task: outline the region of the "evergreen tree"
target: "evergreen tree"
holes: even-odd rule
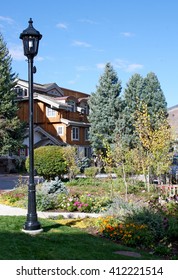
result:
[[[19,148],[22,144],[23,136],[23,131],[24,125],[20,121],[17,116],[17,111],[18,109],[16,101],[15,103],[16,95],[14,90],[16,75],[12,71],[11,64],[12,60],[3,38],[2,34],[0,34],[0,154],[7,154],[8,152],[12,153],[13,152],[17,152]]]
[[[151,72],[147,74],[147,75],[144,79],[142,91],[141,96],[141,98],[147,106],[148,112],[148,113],[150,116],[151,125],[154,127],[152,128],[156,127],[157,121],[155,117],[158,113],[160,113],[167,117],[167,104],[162,90],[158,79],[156,75],[152,72]]]
[[[114,143],[115,139],[115,133],[116,123],[119,117],[121,109],[121,100],[120,96],[121,90],[121,81],[118,79],[117,74],[110,63],[107,63],[104,70],[104,74],[100,77],[99,84],[96,89],[96,92],[91,94],[89,101],[90,110],[89,119],[91,124],[90,133],[90,140],[92,145],[95,150],[99,150],[103,148],[103,138],[109,143]]]
[[[137,142],[135,131],[134,120],[134,115],[137,108],[138,100],[140,99],[143,82],[143,78],[138,74],[134,74],[130,79],[126,86],[123,97],[124,109],[123,107],[122,115],[118,120],[117,124],[116,133],[122,141],[123,144],[131,148],[135,147]]]

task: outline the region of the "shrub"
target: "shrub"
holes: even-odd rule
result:
[[[83,158],[78,158],[78,160],[77,164],[79,168],[81,173],[83,173],[85,169],[86,168],[90,167],[91,163],[91,160],[89,158],[85,157]]]
[[[56,206],[56,201],[55,196],[47,194],[44,193],[39,191],[39,192],[36,193],[36,206],[38,211],[45,211],[50,209],[54,209]]]
[[[175,217],[169,217],[167,220],[167,236],[170,241],[174,241],[178,240],[178,219]]]
[[[118,196],[113,199],[111,204],[109,206],[107,211],[107,215],[113,215],[117,217],[122,217],[122,219],[126,219],[125,218],[128,214],[132,214],[135,211],[140,208],[139,206],[135,205],[132,203],[124,201],[121,197]]]
[[[77,151],[76,147],[72,146],[67,146],[62,148],[64,153],[64,157],[65,157],[67,165],[67,172],[69,180],[74,179],[76,176],[80,171],[79,167],[77,165]]]
[[[34,150],[34,167],[39,175],[44,177],[45,179],[50,180],[48,179],[53,179],[57,176],[61,177],[61,175],[65,174],[67,169],[67,165],[62,149],[62,147],[56,146],[43,146],[45,147],[41,147]],[[26,167],[28,171],[29,169],[29,156],[26,161]]]
[[[50,181],[48,181],[46,180],[43,184],[41,189],[44,193],[49,194],[57,194],[61,193],[68,194],[68,191],[66,187],[59,177],[55,177],[55,179]]]
[[[109,197],[105,196],[107,197],[95,197],[93,202],[92,211],[92,212],[99,213],[106,212],[112,203],[112,201]]]
[[[98,172],[98,168],[96,167],[89,167],[85,169],[84,172],[85,176],[87,177],[94,178]]]
[[[160,240],[165,236],[165,232],[164,217],[160,212],[157,212],[151,209],[147,208],[144,207],[144,208],[139,209],[130,214],[126,219],[126,220],[128,223],[145,224],[149,229],[150,230],[155,241],[156,242]]]

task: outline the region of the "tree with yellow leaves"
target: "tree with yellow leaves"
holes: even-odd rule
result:
[[[143,173],[145,176],[145,183],[149,192],[149,184],[150,174],[152,173],[158,176],[167,172],[169,168],[170,164],[170,150],[172,139],[171,130],[167,119],[163,113],[159,112],[155,117],[154,128],[150,120],[150,116],[148,112],[147,106],[144,102],[140,102],[137,107],[135,114],[135,127],[138,137],[139,141],[138,148],[140,152],[140,160],[142,168]]]

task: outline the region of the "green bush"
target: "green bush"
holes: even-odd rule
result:
[[[64,184],[59,177],[55,177],[55,179],[50,181],[48,181],[46,180],[43,184],[41,189],[44,193],[49,194],[57,194],[61,193],[68,194],[68,191]]]
[[[56,146],[44,146],[46,147],[41,147],[34,150],[34,167],[38,174],[48,180],[53,179],[57,176],[61,177],[61,175],[65,174],[67,169],[67,165],[63,152],[62,147]],[[29,156],[26,161],[26,167],[28,171],[29,169]]]
[[[51,209],[55,209],[56,205],[56,197],[52,195],[46,194],[40,191],[36,193],[36,206],[38,211],[45,211]]]
[[[178,240],[178,221],[177,217],[169,217],[167,221],[168,221],[167,224],[168,222],[167,230],[167,234],[168,240],[172,242],[173,241],[174,241]]]
[[[83,173],[85,169],[86,168],[90,167],[91,163],[91,160],[89,158],[85,157],[83,158],[78,158],[77,165],[79,168],[81,173]]]
[[[163,237],[164,239],[165,234],[164,217],[161,213],[148,208],[141,208],[141,209],[134,211],[129,215],[128,216],[126,219],[127,222],[139,224],[143,224],[147,225],[150,231],[151,232],[155,242],[160,241]]]
[[[109,206],[106,213],[108,215],[113,215],[120,218],[125,219],[129,214],[132,215],[134,211],[136,211],[140,208],[139,206],[134,204],[130,202],[128,202],[123,199],[119,196],[117,196],[112,199],[112,203]]]
[[[98,168],[96,167],[89,167],[85,169],[84,172],[85,176],[87,177],[94,178],[96,176],[98,172]]]

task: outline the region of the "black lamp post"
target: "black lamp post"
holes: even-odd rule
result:
[[[33,119],[33,109],[34,105],[33,98],[33,75],[34,71],[33,62],[33,58],[37,55],[38,51],[39,42],[42,37],[39,31],[35,30],[33,26],[33,22],[30,17],[28,28],[23,31],[20,35],[20,39],[22,39],[23,43],[24,54],[28,59],[28,71],[29,93],[29,174],[28,197],[28,208],[27,219],[24,226],[24,231],[31,233],[37,233],[42,231],[40,223],[38,222],[36,210],[36,188],[34,178],[34,142]]]

